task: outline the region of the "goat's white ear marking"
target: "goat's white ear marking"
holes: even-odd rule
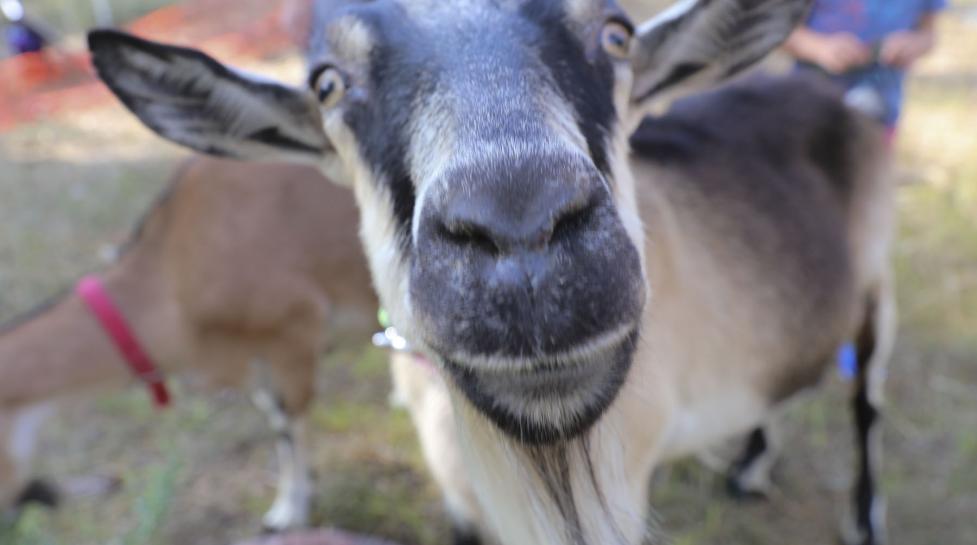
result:
[[[331,148],[324,132],[317,102],[311,94],[267,80],[249,76],[225,66],[200,51],[149,42],[121,32],[104,30],[90,32],[88,40],[97,73],[113,92],[142,122],[165,138],[198,151],[217,155],[251,159],[288,159],[317,163]]]
[[[666,92],[688,91],[714,84],[737,74],[756,63],[786,39],[807,12],[811,0],[684,0],[640,26],[633,64],[635,74],[632,92],[632,103],[641,104]]]

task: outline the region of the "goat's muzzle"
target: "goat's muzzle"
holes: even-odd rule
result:
[[[494,177],[487,182],[470,172],[460,173],[432,191],[420,214],[411,269],[410,296],[418,333],[450,370],[455,383],[476,406],[507,431],[528,442],[543,442],[578,434],[596,420],[614,398],[629,368],[645,294],[638,251],[622,225],[610,190],[600,175],[566,161],[555,164],[518,164],[516,169],[483,169]]]

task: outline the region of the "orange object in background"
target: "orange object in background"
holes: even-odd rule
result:
[[[21,122],[28,121],[42,115],[59,111],[58,102],[45,98],[51,93],[57,93],[80,84],[91,82],[93,77],[89,65],[87,53],[72,55],[56,55],[45,52],[37,52],[17,55],[0,61],[0,131],[9,129]]]
[[[49,60],[46,54],[41,52],[19,54],[13,58],[9,71],[14,73],[2,74],[4,82],[8,85],[12,85],[28,90],[43,85],[45,81],[56,79],[62,71]]]
[[[52,54],[47,52],[32,52],[14,56],[0,62],[0,79],[4,85],[4,93],[10,98],[42,91],[46,88],[62,87],[87,80],[90,76],[86,55],[69,56]]]
[[[235,57],[256,58],[282,53],[295,46],[282,23],[282,3],[265,0],[192,0],[156,10],[129,24],[127,28],[134,33],[147,38],[220,50],[222,55]],[[0,131],[9,130],[19,124],[57,113],[93,107],[110,100],[110,96],[94,78],[87,52],[76,52],[56,54],[45,52],[24,54],[0,60]]]

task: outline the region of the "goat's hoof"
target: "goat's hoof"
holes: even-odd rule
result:
[[[276,521],[263,520],[261,530],[261,535],[269,536],[286,533],[290,531],[302,528],[305,525],[283,525]]]
[[[870,532],[863,528],[859,529],[850,526],[842,528],[839,538],[840,545],[887,545],[887,541],[884,536],[884,532],[878,529]]]
[[[886,516],[887,510],[885,498],[881,496],[873,496],[869,516],[862,518],[863,523],[857,523],[853,512],[846,512],[841,522],[839,537],[839,542],[843,545],[888,545]]]
[[[16,506],[20,507],[32,504],[39,505],[50,508],[56,508],[59,504],[61,500],[60,492],[57,486],[42,479],[34,479],[27,483],[14,502]]]
[[[749,483],[742,479],[740,474],[730,473],[726,478],[725,482],[727,495],[732,499],[739,502],[749,502],[766,501],[770,498],[769,491],[769,486],[753,486],[753,483]]]
[[[272,520],[267,516],[263,518],[262,527],[262,535],[271,535],[284,533],[303,528],[307,526],[306,522]]]
[[[262,529],[264,534],[275,534],[297,529],[303,528],[308,526],[308,509],[303,507],[277,502],[264,516],[262,522]]]
[[[857,532],[849,533],[843,532],[839,537],[839,545],[887,545],[884,541],[866,533],[867,532]]]
[[[452,532],[451,545],[483,545],[483,541],[478,531],[471,525],[466,524],[462,525],[456,524],[452,524]]]
[[[871,530],[855,525],[851,520],[850,516],[843,521],[840,531],[838,541],[840,545],[887,545],[888,541],[885,536],[884,525],[878,525]]]

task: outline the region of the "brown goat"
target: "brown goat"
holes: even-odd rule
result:
[[[255,387],[257,404],[267,412],[277,432],[281,472],[277,498],[264,523],[274,530],[306,523],[310,487],[302,442],[302,416],[314,394],[316,358],[339,336],[367,339],[375,322],[376,300],[356,234],[358,214],[350,192],[327,181],[313,169],[279,164],[255,165],[197,157],[181,167],[167,191],[142,222],[118,260],[101,275],[105,287],[152,358],[165,374],[193,373],[218,386]],[[25,485],[35,431],[48,402],[89,391],[129,383],[133,376],[111,342],[77,295],[60,298],[0,329],[0,506],[12,504]]]

